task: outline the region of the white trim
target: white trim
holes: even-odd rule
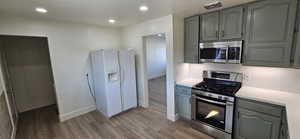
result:
[[[95,105],[91,105],[93,106],[90,106],[76,110],[65,114],[60,114],[59,117],[60,122],[64,122],[65,121],[73,118],[87,113],[92,111],[96,110],[96,106]]]
[[[166,89],[167,95],[166,93],[167,99],[167,119],[172,120],[170,121],[175,121],[178,119],[175,113],[175,101],[174,88],[175,82],[174,75],[174,60],[173,58],[174,54],[173,39],[172,41],[173,37],[172,28],[170,31],[164,32],[160,32],[166,35],[166,53],[167,57],[166,74],[166,85],[167,85]],[[146,61],[147,59],[147,49],[146,45],[145,40],[148,35],[144,36],[142,36],[143,43],[142,52],[142,66],[141,70],[142,72],[142,82],[144,94],[143,99],[144,100],[142,106],[148,109],[149,105],[149,94],[148,90],[147,65]]]
[[[11,134],[11,139],[15,139],[16,135],[17,128],[13,128],[13,130]],[[16,127],[17,127],[17,126],[16,125]]]
[[[164,73],[160,73],[159,75],[151,76],[153,77],[148,77],[148,81],[149,80],[161,77],[166,76],[166,72],[162,72]]]
[[[174,122],[178,120],[179,119],[179,115],[177,114],[174,115],[170,114],[166,116],[168,117],[167,118],[172,121]]]

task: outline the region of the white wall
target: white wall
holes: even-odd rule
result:
[[[65,120],[82,113],[96,109],[92,98],[88,91],[88,88],[85,74],[89,71],[89,63],[88,56],[90,51],[103,48],[119,48],[121,36],[120,35],[120,30],[117,28],[102,27],[90,25],[76,24],[42,20],[28,19],[30,18],[11,17],[2,15],[0,25],[0,34],[13,35],[36,36],[44,36],[48,37],[49,47],[51,60],[56,88],[57,99],[58,103],[60,116],[61,120]]]
[[[146,46],[147,64],[148,75],[148,79],[151,79],[156,78],[162,76],[166,74],[166,51],[166,40],[164,36],[150,35],[152,36],[147,36],[145,39]]]
[[[149,103],[147,97],[148,99],[148,90],[147,77],[146,58],[144,58],[147,52],[143,48],[145,45],[143,40],[146,39],[143,37],[160,33],[166,33],[167,51],[167,108],[167,115],[168,119],[173,120],[175,119],[175,113],[174,90],[174,75],[175,70],[174,65],[174,59],[173,52],[174,54],[173,45],[173,15],[170,15],[159,18],[155,19],[138,24],[129,26],[122,29],[122,42],[125,47],[135,48],[137,53],[137,78],[138,84],[139,104],[144,107],[148,107]]]

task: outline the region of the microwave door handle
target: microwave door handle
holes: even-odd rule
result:
[[[227,46],[226,51],[226,63],[228,63],[229,59],[228,60],[229,52],[229,46]]]
[[[193,95],[192,97],[196,99],[197,99],[207,102],[215,104],[217,104],[221,105],[226,106],[226,103],[215,101],[203,98],[198,97]]]

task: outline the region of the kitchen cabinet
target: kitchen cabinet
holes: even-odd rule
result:
[[[246,25],[245,38],[244,65],[267,66],[286,67],[290,66],[292,44],[293,38],[295,19],[296,16],[297,0],[266,0],[248,4],[247,9],[247,18]]]
[[[178,117],[190,120],[191,118],[191,105],[190,101],[191,95],[191,89],[192,88],[179,85],[176,85],[175,93],[176,113],[180,116]]]
[[[224,40],[233,39],[242,38],[243,26],[243,7],[236,7],[232,8],[226,9],[220,12],[220,30],[219,32],[220,40]]]
[[[190,17],[185,19],[184,24],[185,31],[184,36],[185,34],[184,45],[184,62],[187,63],[198,63],[198,52],[199,34],[199,16],[193,16],[195,17]]]
[[[280,132],[280,139],[290,139],[288,129],[288,125],[286,111],[284,110],[282,114],[282,124]]]
[[[215,12],[211,13],[203,14],[201,17],[201,40],[204,41],[211,41],[218,40],[219,38],[219,12]]]
[[[295,47],[296,46],[295,50],[294,61],[294,67],[296,68],[300,68],[300,36],[298,33],[296,43]]]
[[[240,6],[239,7],[235,7],[226,9],[221,11],[204,14],[202,15],[201,22],[201,40],[204,41],[211,41],[224,40],[237,39],[242,38],[243,24],[243,8],[244,7]]]
[[[237,111],[238,117],[237,115],[237,120],[238,124],[236,126],[236,132],[235,139],[278,139],[279,135],[278,130],[279,132],[280,126],[280,122],[281,122],[280,118],[261,113],[258,113],[254,111],[250,111],[246,109],[240,108],[237,109]]]
[[[237,98],[235,114],[236,115],[235,122],[234,135],[235,139],[288,139],[288,132],[286,116],[284,107],[266,103],[250,100],[245,99]]]
[[[299,32],[300,26],[300,11],[298,8],[297,14],[297,18],[295,30],[296,32],[295,31],[294,42],[294,56],[292,57],[294,62],[294,67],[296,68],[300,68],[300,36]],[[298,7],[300,7],[300,2],[298,2]]]

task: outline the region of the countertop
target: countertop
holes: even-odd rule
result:
[[[190,79],[185,79],[181,81],[176,82],[176,84],[188,87],[192,87],[197,84],[203,81],[201,80],[203,79],[196,79],[188,78]]]
[[[284,106],[286,107],[288,123],[290,138],[291,139],[300,139],[300,131],[299,133],[300,127],[300,93],[294,93],[281,91],[266,89],[251,87],[244,86],[238,91],[236,95],[237,97],[249,99],[268,103]]]

